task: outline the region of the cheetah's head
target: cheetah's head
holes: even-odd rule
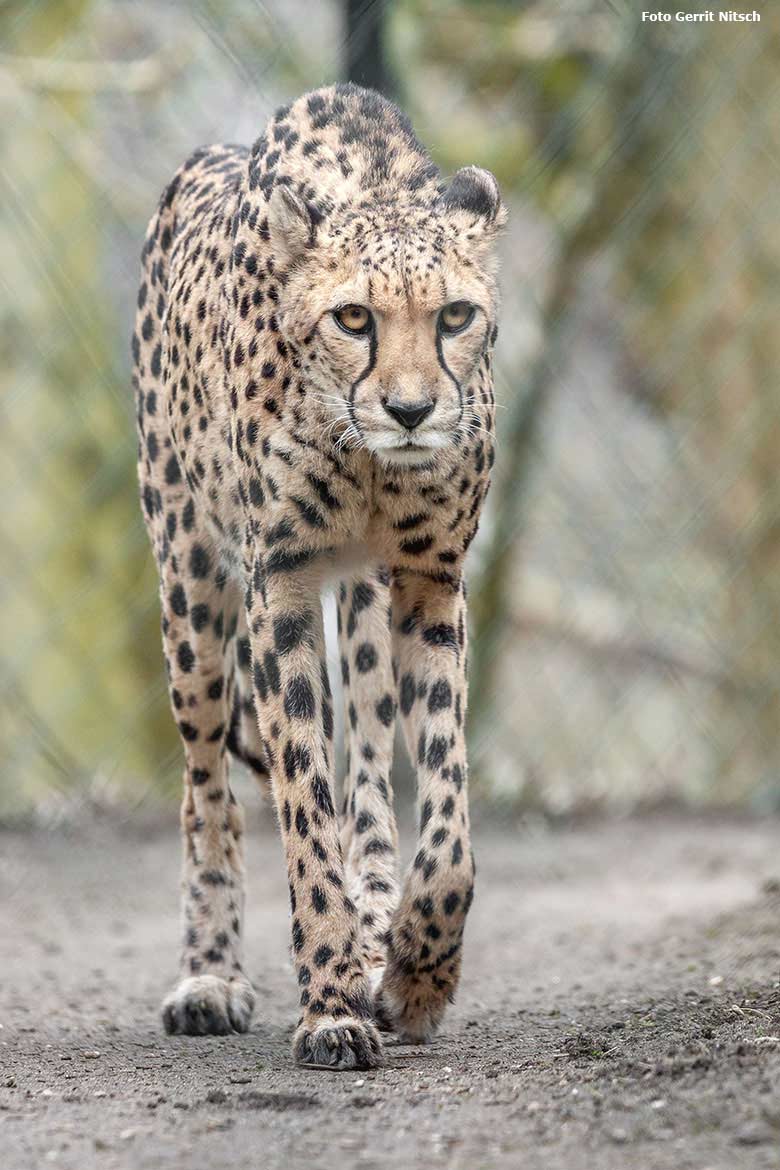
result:
[[[497,306],[495,239],[506,217],[494,176],[476,167],[466,167],[432,200],[403,202],[371,196],[348,213],[323,219],[286,187],[275,188],[269,210],[269,223],[278,261],[287,271],[281,322],[285,333],[299,348],[301,364],[312,394],[330,417],[329,433],[337,447],[366,447],[381,461],[398,466],[430,465],[485,425],[483,392],[487,355],[494,341]]]

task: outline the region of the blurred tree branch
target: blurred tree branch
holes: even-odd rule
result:
[[[653,149],[664,128],[656,116],[655,99],[659,87],[672,86],[685,67],[686,54],[669,55],[635,15],[626,17],[624,34],[608,73],[594,76],[578,104],[605,110],[609,126],[598,165],[578,157],[568,160],[577,189],[587,191],[587,199],[576,199],[573,212],[560,218],[559,246],[550,288],[540,311],[540,347],[529,374],[525,392],[510,402],[502,422],[496,480],[493,490],[492,530],[482,553],[482,570],[472,587],[471,612],[474,631],[471,654],[471,713],[477,726],[493,707],[498,664],[511,609],[510,596],[519,564],[518,551],[525,526],[528,478],[543,416],[561,371],[561,355],[565,350],[566,337],[587,259],[598,249],[607,246],[616,226],[643,192],[647,159],[655,160],[658,151]],[[557,165],[567,167],[567,160],[562,157]]]
[[[397,87],[388,62],[386,48],[386,15],[390,0],[344,0],[345,47],[345,72],[347,80],[359,85],[375,89],[391,98],[397,96]]]

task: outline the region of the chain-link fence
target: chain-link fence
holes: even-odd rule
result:
[[[779,499],[780,406],[776,387],[779,248],[774,202],[778,170],[780,19],[767,3],[759,21],[647,22],[631,0],[493,3],[434,0],[162,4],[85,0],[57,4],[15,0],[3,9],[0,87],[2,105],[0,490],[3,567],[0,612],[1,813],[86,794],[144,795],[172,784],[180,758],[165,697],[155,576],[136,500],[129,345],[140,241],[161,187],[193,146],[218,139],[250,142],[280,101],[347,74],[394,90],[445,172],[471,161],[495,170],[513,211],[503,250],[504,309],[497,357],[499,458],[494,487],[472,563],[472,767],[477,792],[562,809],[600,802],[774,800],[780,748]]]

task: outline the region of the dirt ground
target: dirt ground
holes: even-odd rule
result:
[[[780,822],[662,817],[551,829],[541,824],[483,825],[476,830],[478,892],[468,927],[463,988],[440,1037],[428,1048],[388,1045],[386,1068],[370,1074],[295,1070],[289,1055],[297,992],[287,960],[287,905],[280,846],[270,829],[255,826],[249,836],[248,966],[259,994],[251,1033],[233,1038],[167,1038],[160,1028],[158,1005],[176,970],[178,842],[174,832],[93,823],[87,831],[0,833],[0,1164],[4,1170],[120,1168],[196,1170],[234,1165],[290,1170],[311,1165],[357,1170],[402,1167],[687,1170],[780,1166]]]

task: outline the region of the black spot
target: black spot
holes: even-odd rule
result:
[[[398,531],[408,531],[427,521],[429,517],[427,513],[419,513],[405,518],[395,523],[394,528]]]
[[[395,713],[395,706],[393,698],[390,694],[386,694],[376,705],[375,709],[377,717],[382,724],[386,727],[391,727]]]
[[[260,508],[265,502],[265,497],[259,478],[252,476],[249,482],[249,495],[251,503]]]
[[[264,672],[259,662],[253,662],[253,679],[254,687],[262,703],[267,702],[268,690]]]
[[[210,619],[210,611],[207,603],[200,603],[192,607],[190,615],[190,620],[192,627],[195,632],[200,632],[208,623]]]
[[[174,614],[179,617],[184,617],[187,613],[187,601],[185,591],[181,583],[177,583],[170,592],[170,604]]]
[[[323,943],[315,952],[313,958],[315,966],[320,968],[326,965],[333,957],[336,952],[328,945]]]
[[[430,549],[434,542],[434,538],[429,535],[414,538],[410,540],[401,542],[400,548],[403,553],[412,556],[418,556]]]
[[[428,747],[426,761],[428,767],[432,769],[440,768],[443,764],[448,753],[448,742],[443,736],[433,736]]]
[[[373,815],[363,810],[358,816],[355,823],[355,829],[358,834],[362,834],[375,825],[375,819]]]
[[[191,575],[196,578],[202,579],[207,577],[211,569],[211,561],[208,552],[204,549],[202,545],[196,543],[192,547],[190,554],[189,565]]]
[[[173,453],[166,462],[165,471],[165,480],[168,485],[172,486],[181,482],[181,474],[179,464],[176,457]]]
[[[275,694],[280,694],[281,682],[276,655],[270,651],[266,651],[263,660],[264,669],[267,681],[271,691]]]
[[[298,674],[290,680],[285,691],[284,705],[285,711],[289,718],[306,719],[312,719],[315,712],[315,697],[310,683],[304,674]]]
[[[460,902],[460,896],[456,891],[452,891],[444,897],[443,905],[444,913],[449,916],[452,915],[457,908]]]
[[[309,563],[314,555],[312,551],[306,549],[295,552],[290,552],[283,550],[276,550],[267,557],[265,568],[268,576],[278,573],[287,572],[292,572]]]
[[[337,510],[341,508],[341,503],[331,492],[327,483],[312,473],[308,473],[307,476],[308,481],[314,489],[322,503],[330,510]]]
[[[358,613],[371,605],[375,597],[375,590],[368,582],[359,582],[354,586],[352,598],[352,608],[355,613]]]
[[[416,693],[416,687],[414,677],[409,672],[402,676],[400,687],[400,702],[401,710],[404,716],[409,714],[415,701]]]
[[[377,653],[375,647],[370,643],[364,641],[357,649],[355,659],[355,664],[359,673],[367,673],[376,667],[378,659]]]
[[[195,656],[188,641],[184,641],[179,644],[177,652],[177,660],[180,668],[183,672],[187,673],[191,672],[195,663]]]
[[[458,643],[455,629],[452,625],[445,623],[440,623],[426,628],[423,633],[423,639],[428,645],[439,646],[457,650]]]
[[[325,521],[321,513],[307,500],[297,497],[291,497],[292,502],[295,504],[304,522],[313,528],[321,529],[325,528]]]
[[[295,531],[290,521],[286,518],[284,518],[266,532],[266,542],[269,546],[294,536]]]
[[[312,779],[312,791],[317,807],[325,814],[331,816],[334,814],[334,810],[330,788],[328,781],[319,773]]]
[[[452,694],[450,686],[446,679],[440,679],[435,682],[431,688],[428,699],[428,711],[432,713],[447,709],[452,705]]]
[[[194,522],[194,503],[192,499],[187,501],[182,512],[182,526],[186,532],[191,532]]]
[[[328,901],[325,892],[320,886],[314,885],[311,892],[312,905],[316,913],[321,915],[326,913],[328,908]]]

